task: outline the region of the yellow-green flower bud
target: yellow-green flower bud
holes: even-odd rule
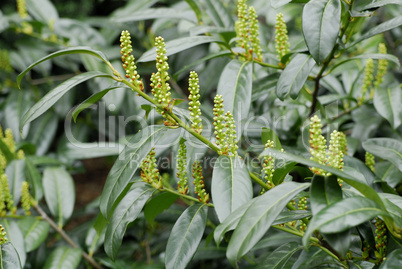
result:
[[[130,53],[132,52],[131,37],[129,32],[125,30],[126,31],[122,31],[120,38],[121,55],[122,63],[123,68],[125,69],[126,75],[125,75],[133,85],[137,87],[142,91],[144,90],[143,84],[137,71],[137,67],[135,63],[135,59],[133,55]]]
[[[25,181],[22,183],[21,202],[22,208],[24,209],[25,213],[25,215],[30,215],[31,213],[30,211],[33,199],[29,192],[29,183]]]
[[[213,112],[214,116],[213,120],[214,120],[213,124],[215,129],[214,133],[216,138],[216,143],[219,147],[220,145],[221,150],[218,154],[223,154],[223,150],[227,147],[226,142],[225,123],[225,119],[222,95],[216,95],[214,99],[214,105]]]
[[[247,9],[246,0],[238,0],[237,7],[238,21],[236,21],[235,27],[237,38],[237,42],[238,46],[243,48],[244,49],[246,54],[248,51],[248,28],[247,30],[248,22],[248,16]]]
[[[370,92],[370,98],[372,99],[374,96],[374,89],[380,88],[379,87],[383,81],[383,79],[387,71],[388,61],[387,59],[379,59],[378,62],[378,64],[376,76],[373,85],[375,86],[374,87]],[[385,54],[388,52],[384,43],[380,43],[378,49],[380,54]]]
[[[16,149],[15,147],[15,143],[12,131],[10,130],[12,129],[6,129],[5,132],[5,137],[3,138],[3,142],[6,144],[9,149],[10,152],[13,153],[14,153]]]
[[[4,228],[1,224],[0,226],[0,245],[1,245],[7,242],[9,240],[5,237],[6,235],[6,233]]]
[[[343,132],[339,131],[338,132],[339,139],[340,149],[343,154],[344,155],[348,155],[347,141],[346,136]]]
[[[5,175],[4,173],[0,175],[0,181],[3,198],[6,205],[7,210],[13,213],[13,215],[16,211],[16,207],[14,205],[13,196],[12,198],[11,192],[9,186],[8,180],[6,174]]]
[[[371,153],[367,152],[365,154],[365,163],[367,167],[369,167],[372,172],[375,172],[375,158]]]
[[[343,159],[344,155],[342,149],[341,141],[342,135],[336,130],[334,130],[331,134],[329,146],[328,159],[328,165],[330,166],[338,169],[343,170],[343,166],[344,164]],[[337,180],[340,186],[342,187],[343,181],[342,179],[338,178]],[[332,173],[327,173],[328,177]]]
[[[380,218],[376,217],[375,220],[376,220],[375,227],[376,227],[375,234],[375,247],[376,249],[375,254],[376,258],[381,260],[385,258],[386,253],[387,235],[387,229],[384,222]]]
[[[187,166],[186,168],[187,162],[187,153],[186,146],[184,142],[185,141],[180,141],[179,149],[178,151],[177,170],[178,170],[177,174],[177,178],[179,178],[178,186],[177,187],[179,192],[183,194],[187,194],[188,190],[187,173]]]
[[[233,116],[231,112],[227,111],[225,116],[226,128],[226,144],[228,148],[227,151],[227,155],[237,156],[237,148],[238,150],[237,141],[236,128]]]
[[[13,70],[12,65],[11,67],[8,51],[4,49],[0,49],[0,70],[2,70],[6,72],[12,72]]]
[[[274,169],[274,165],[275,159],[271,156],[264,156],[264,160],[262,165],[262,169],[261,171],[268,187],[270,189],[274,187],[275,186],[272,181],[273,175],[275,170]],[[274,142],[270,140],[269,139],[265,145],[265,149],[270,148],[274,148]]]
[[[372,86],[373,77],[374,67],[373,59],[369,58],[366,63],[366,66],[364,72],[364,77],[361,92],[361,97],[358,101],[358,105],[359,103],[360,105],[365,101],[366,93]]]
[[[327,161],[326,158],[326,140],[322,135],[322,126],[321,121],[316,114],[310,120],[310,130],[309,128],[310,136],[310,141],[309,139],[310,147],[310,152],[312,156],[310,159],[315,161],[323,165],[325,165]],[[313,173],[323,175],[325,175],[325,171],[319,168],[313,167],[309,168]]]
[[[157,165],[156,160],[154,147],[148,154],[140,166],[142,170],[141,173],[141,177],[143,181],[149,183],[147,184],[151,184],[154,188],[158,189],[162,189],[164,187],[163,186]]]
[[[17,0],[17,7],[18,13],[20,17],[20,18],[25,19],[26,19],[28,15],[26,5],[26,1],[24,0]]]
[[[202,168],[200,162],[197,160],[196,159],[193,165],[193,176],[194,180],[193,183],[195,187],[195,194],[196,192],[198,196],[198,200],[203,203],[208,203],[209,199],[209,194],[206,193],[202,173]]]
[[[281,60],[283,56],[284,56],[290,52],[290,45],[288,41],[288,33],[286,24],[282,13],[278,13],[276,17],[275,34],[275,41],[276,45],[275,46],[277,54],[278,59]],[[285,65],[281,66],[281,67],[285,68],[286,62]]]
[[[190,94],[188,98],[189,100],[189,106],[191,125],[194,130],[198,133],[202,133],[202,123],[200,105],[201,105],[199,100],[200,96],[199,91],[199,81],[197,73],[195,71],[191,71],[190,73],[189,86],[189,90]]]
[[[257,15],[255,10],[254,7],[250,7],[249,10],[249,21],[250,35],[249,40],[250,38],[251,47],[249,50],[249,54],[252,58],[253,60],[253,51],[256,56],[255,58],[259,61],[263,61],[263,56],[260,43],[259,35],[259,31]]]

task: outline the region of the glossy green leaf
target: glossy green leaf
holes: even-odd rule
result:
[[[43,179],[43,183],[45,199],[51,213],[57,219],[59,226],[62,226],[71,216],[73,212],[75,201],[75,192],[74,183],[72,178],[70,174],[66,171],[64,167],[48,167],[44,169]]]
[[[390,187],[395,188],[398,184],[402,183],[402,173],[392,164],[388,162],[380,162],[375,164],[375,172],[377,176],[379,179],[373,182],[386,182]]]
[[[30,158],[26,158],[25,160],[26,166],[25,172],[26,176],[27,179],[33,192],[33,197],[38,201],[42,199],[43,195],[43,190],[42,179],[41,175],[39,171],[34,165]]]
[[[16,250],[12,244],[10,242],[0,245],[0,265],[2,269],[21,269],[23,268],[20,261],[19,256]]]
[[[294,263],[292,268],[303,269],[320,269],[337,268],[337,269],[346,267],[339,261],[321,249],[314,246],[307,249],[304,249],[300,255],[295,263]]]
[[[399,60],[396,56],[389,54],[385,54],[375,53],[371,54],[367,53],[368,54],[364,54],[352,57],[347,58],[337,63],[331,67],[331,70],[333,70],[343,64],[350,61],[354,60],[365,59],[370,59],[368,58],[375,59],[385,59],[392,62],[396,64],[398,68],[400,68],[400,64]]]
[[[159,19],[163,18],[168,19],[184,19],[192,22],[197,23],[196,17],[194,17],[194,12],[190,11],[179,11],[175,9],[171,8],[150,8],[145,10],[140,10],[129,15],[130,16],[116,18],[114,21],[124,23],[138,21],[142,21],[152,19]]]
[[[245,164],[239,157],[232,157],[221,155],[215,162],[213,170],[211,188],[212,198],[215,208],[216,213],[221,223],[235,210],[253,198],[253,190],[249,174]]]
[[[42,156],[48,151],[54,141],[58,125],[59,118],[58,118],[57,114],[52,111],[48,110],[34,121],[30,126],[28,135],[26,139],[36,146],[36,155]]]
[[[191,0],[186,0],[187,3],[191,8],[194,12],[197,18],[198,24],[201,24],[202,22],[202,14],[201,10],[196,2],[197,1]]]
[[[20,84],[22,79],[26,74],[28,72],[34,67],[39,64],[45,61],[59,56],[71,54],[88,54],[96,57],[100,59],[104,62],[109,63],[106,57],[102,52],[95,50],[92,49],[88,47],[73,47],[68,49],[60,50],[58,51],[50,54],[38,60],[29,66],[17,76],[17,84],[20,89]]]
[[[27,9],[30,15],[31,15],[36,19],[46,24],[54,23],[59,17],[58,13],[51,1],[47,0],[27,0]]]
[[[77,268],[81,260],[82,250],[79,248],[73,248],[75,249],[65,246],[61,246],[53,250],[50,255],[47,259],[43,269],[53,269],[66,268],[73,269]]]
[[[271,6],[275,9],[277,9],[282,6],[292,1],[293,0],[271,0]]]
[[[327,177],[319,175],[314,175],[312,181],[310,191],[310,198],[311,208],[313,215],[317,214],[323,209],[329,205],[342,200],[342,191],[337,181],[337,177],[333,175]]]
[[[280,141],[277,135],[274,130],[271,129],[266,127],[263,127],[262,130],[261,137],[263,145],[265,145],[267,142],[269,140],[274,142],[274,148],[278,150],[281,150],[282,148]]]
[[[402,25],[402,15],[397,17],[396,17],[386,21],[372,28],[367,32],[361,36],[351,44],[350,44],[348,48],[349,48],[360,42],[373,36],[390,30],[394,28],[398,27]]]
[[[380,269],[395,269],[400,268],[401,264],[402,256],[402,249],[396,249],[387,255],[386,259],[381,265],[379,268]]]
[[[272,180],[273,184],[276,186],[282,183],[288,173],[292,171],[295,167],[297,163],[295,162],[288,162],[279,167],[276,167],[273,175]]]
[[[139,182],[132,185],[127,193],[123,198],[118,204],[110,218],[109,223],[106,228],[105,241],[104,248],[107,255],[113,260],[115,260],[119,249],[122,243],[123,238],[126,230],[129,223],[133,222],[138,216],[141,213],[142,209],[155,190],[152,186],[143,182]]]
[[[304,7],[302,16],[303,32],[304,38],[310,53],[319,65],[328,57],[336,42],[340,28],[341,22],[341,5],[340,0],[311,0]]]
[[[9,91],[6,101],[4,109],[4,115],[8,115],[3,120],[3,124],[12,131],[15,141],[17,142],[21,141],[21,138],[26,136],[31,126],[27,126],[21,131],[19,124],[23,116],[28,110],[31,106],[32,102],[32,97],[30,91],[17,91],[15,90],[10,92]]]
[[[227,7],[225,7],[223,3],[220,1],[209,0],[205,0],[205,2],[207,6],[207,12],[209,16],[212,20],[216,26],[227,28],[229,29],[233,27],[234,23],[232,16]]]
[[[332,204],[321,210],[318,214],[314,215],[310,222],[303,238],[303,244],[307,247],[310,237],[314,231],[318,230],[323,233],[334,233],[341,232],[358,225],[377,216],[390,216],[386,211],[382,210],[380,205],[370,199],[363,197],[349,197],[351,198],[346,198],[338,202]]]
[[[290,242],[283,245],[276,249],[269,255],[265,258],[257,265],[256,269],[277,269],[290,268],[295,262],[297,258],[295,255],[298,251],[302,250],[304,248],[298,243],[294,242]]]
[[[165,210],[169,208],[178,198],[178,196],[172,193],[167,192],[163,192],[158,195],[148,202],[145,206],[144,210],[144,214],[145,218],[149,224],[153,224],[156,217]]]
[[[400,85],[396,85],[390,88],[385,88],[379,87],[381,88],[375,90],[374,95],[374,105],[378,113],[383,117],[388,120],[391,125],[393,129],[397,129],[401,125],[402,121],[402,105],[401,107],[402,99],[401,89]]]
[[[166,56],[169,56],[190,48],[203,44],[216,42],[218,43],[222,43],[221,39],[217,37],[207,36],[193,36],[189,37],[185,37],[172,40],[166,42],[166,52],[167,50]],[[156,57],[156,49],[152,48],[144,53],[137,62],[144,62],[155,61]]]
[[[252,79],[253,81],[252,72],[253,70],[252,63],[248,62],[242,62],[238,60],[233,60],[228,63],[221,74],[217,88],[217,94],[223,95],[223,102],[225,111],[230,111],[233,115],[237,127],[240,127],[241,121],[247,118],[249,111],[251,102],[252,86]]]
[[[26,181],[25,171],[26,163],[25,165],[25,160],[21,159],[23,160],[15,160],[8,164],[5,170],[9,184],[10,190],[12,195],[14,199],[14,203],[16,206],[19,202],[21,197],[22,183],[24,181]]]
[[[79,114],[84,110],[101,99],[110,91],[121,87],[111,87],[96,93],[95,93],[89,97],[75,108],[72,114],[72,116],[75,123]]]
[[[258,197],[253,199],[253,203],[249,206],[244,214],[241,218],[238,225],[233,234],[227,249],[227,256],[232,265],[234,264],[244,255],[263,237],[282,210],[293,197],[311,185],[308,183],[301,184],[293,182],[286,182],[270,190]]]
[[[23,117],[21,120],[20,127],[21,128],[26,124],[30,122],[38,117],[48,110],[54,104],[65,94],[72,88],[81,83],[90,79],[98,77],[106,77],[111,78],[113,77],[103,72],[95,71],[91,71],[89,72],[83,73],[73,77],[65,81],[49,92],[32,107],[30,109]]]
[[[385,6],[386,5],[393,4],[402,5],[402,0],[377,0],[371,3],[363,1],[364,5],[365,6],[362,6],[361,10],[365,10],[374,8],[379,7]]]
[[[119,154],[123,149],[124,145],[118,143],[110,142],[103,142],[83,143],[78,142],[74,143],[67,143],[59,152],[65,157],[73,159],[89,159],[102,157],[109,156],[114,156]]]
[[[278,82],[276,89],[276,94],[280,100],[284,100],[290,93],[291,98],[295,99],[298,95],[309,75],[315,64],[313,59],[311,56],[304,54],[297,54],[290,62],[283,71],[280,76]]]
[[[38,219],[35,217],[26,217],[19,221],[18,225],[24,237],[25,247],[25,251],[28,252],[32,251],[38,248],[47,237],[50,228],[49,224],[45,221]]]
[[[180,268],[185,268],[191,259],[198,247],[205,229],[207,219],[208,207],[204,204],[196,203],[185,210],[176,222],[171,231],[166,248],[165,264],[167,269]]]
[[[156,143],[163,135],[166,130],[166,126],[148,126],[132,137],[117,159],[110,171],[105,184],[100,200],[100,209],[103,215],[107,219],[109,219],[112,213],[113,206],[116,200],[130,181],[142,162]]]
[[[362,145],[364,149],[372,154],[381,158],[389,161],[395,165],[402,172],[402,142],[398,140],[390,138],[373,138],[365,141]]]
[[[5,229],[6,235],[7,239],[8,237],[8,242],[9,242],[14,246],[16,251],[18,254],[20,262],[22,267],[24,267],[26,260],[27,256],[25,250],[24,238],[22,233],[18,226],[17,222],[12,220],[9,220],[5,218],[1,219],[1,223]]]

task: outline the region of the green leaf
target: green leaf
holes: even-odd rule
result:
[[[38,60],[29,66],[17,76],[17,84],[20,89],[20,84],[22,79],[26,74],[28,72],[34,67],[39,64],[45,61],[59,56],[71,54],[88,54],[96,57],[100,59],[104,62],[108,64],[110,64],[109,63],[106,57],[102,52],[95,50],[92,49],[88,47],[73,47],[68,49],[60,50],[58,51],[48,55]]]
[[[375,183],[378,182],[386,182],[390,187],[395,188],[398,184],[402,183],[402,173],[392,164],[388,162],[379,162],[381,163],[376,163],[375,168],[376,174],[378,178],[379,176],[379,180],[374,181]]]
[[[317,214],[323,209],[329,205],[342,200],[342,191],[337,181],[337,177],[334,175],[328,176],[314,175],[312,181],[310,191],[310,198],[311,208],[313,215]]]
[[[44,242],[48,235],[50,226],[48,222],[35,218],[37,217],[26,217],[19,221],[18,225],[24,237],[25,247],[25,252],[30,252],[36,249]]]
[[[252,89],[252,81],[253,79],[252,74],[253,68],[251,62],[242,62],[238,60],[231,60],[225,67],[219,79],[219,82],[217,88],[217,94],[223,95],[223,102],[225,111],[230,111],[233,115],[237,127],[239,128],[242,121],[247,118],[250,109]]]
[[[123,238],[126,230],[129,223],[133,222],[138,216],[141,212],[145,204],[155,190],[153,187],[144,182],[139,182],[132,185],[127,193],[123,198],[118,204],[110,218],[109,223],[107,226],[105,237],[105,242],[104,246],[106,254],[113,260],[115,260],[119,249],[122,243]]]
[[[35,200],[39,201],[42,199],[43,195],[43,190],[42,179],[39,170],[35,167],[30,158],[26,158],[25,161],[26,165],[25,174],[26,172],[26,177],[33,191],[33,196]]]
[[[389,161],[395,165],[402,172],[402,142],[395,139],[389,138],[373,138],[369,139],[362,143],[363,148],[374,155]]]
[[[400,26],[402,25],[402,15],[397,17],[396,17],[382,23],[370,29],[368,32],[364,34],[356,40],[351,44],[347,47],[349,48],[360,42],[373,36],[387,31]]]
[[[50,0],[27,0],[27,9],[30,15],[31,15],[36,19],[46,24],[54,23],[55,21],[59,19],[59,16],[56,9]]]
[[[221,39],[217,37],[207,36],[193,36],[189,37],[185,37],[172,40],[166,42],[166,52],[167,50],[166,56],[169,56],[190,48],[203,44],[215,42],[218,43],[224,43]],[[144,62],[155,61],[156,57],[156,49],[152,48],[144,53],[137,62]]]
[[[40,156],[45,154],[51,146],[54,141],[58,125],[59,118],[58,118],[57,114],[52,111],[48,110],[33,122],[30,126],[28,135],[26,139],[36,146],[36,150],[35,154]]]
[[[295,263],[294,263],[292,268],[303,269],[310,269],[315,268],[313,269],[343,268],[347,268],[343,264],[336,259],[325,252],[321,249],[314,246],[307,249],[304,249],[300,255]]]
[[[22,269],[22,266],[20,262],[19,256],[16,250],[12,244],[10,242],[0,245],[0,265],[2,269]]]
[[[290,62],[283,71],[280,76],[278,82],[276,89],[276,94],[280,100],[284,100],[290,92],[290,96],[294,99],[297,98],[299,93],[307,79],[311,71],[315,64],[313,59],[310,55],[302,54],[297,54]]]
[[[290,242],[281,246],[275,250],[269,255],[265,258],[257,265],[256,269],[277,269],[290,268],[295,262],[297,258],[293,256],[299,251],[303,249],[303,246],[300,246],[300,244],[295,242]]]
[[[75,200],[75,192],[73,179],[64,167],[48,167],[44,169],[43,181],[44,193],[46,202],[52,215],[57,218],[59,227],[62,227],[71,216],[73,212]]]
[[[386,259],[381,265],[379,269],[395,269],[400,268],[402,257],[402,249],[396,249],[387,255]]]
[[[245,164],[239,157],[232,157],[221,155],[215,162],[213,170],[211,187],[212,197],[216,213],[221,223],[235,210],[253,198],[253,190],[249,174]]]
[[[212,20],[216,26],[222,27],[230,29],[234,27],[234,22],[231,14],[221,1],[207,0],[205,2],[207,6],[207,12],[209,16]]]
[[[380,88],[375,90],[374,95],[374,105],[378,113],[386,119],[391,124],[392,128],[396,130],[401,124],[402,120],[402,105],[401,107],[402,99],[401,88],[399,84],[391,88]]]
[[[99,92],[95,93],[88,98],[75,108],[72,114],[74,121],[75,123],[79,114],[84,110],[101,99],[110,91],[122,87],[112,87],[108,88]]]
[[[167,192],[163,192],[158,195],[149,201],[146,205],[144,209],[144,214],[145,218],[149,224],[153,224],[155,223],[154,219],[161,213],[165,210],[169,208],[178,198],[178,196],[172,193]]]
[[[49,92],[32,107],[23,117],[20,124],[20,129],[26,124],[30,122],[35,119],[41,115],[46,111],[54,104],[65,94],[72,88],[81,83],[87,80],[97,77],[106,77],[111,78],[113,77],[103,72],[93,71],[83,73],[73,77],[65,81]]]
[[[103,215],[107,219],[109,219],[112,213],[113,206],[116,200],[130,181],[142,162],[156,143],[163,135],[166,130],[166,126],[148,126],[132,137],[117,159],[108,175],[100,200],[100,209]]]
[[[11,244],[14,246],[18,254],[20,262],[22,267],[24,267],[26,260],[27,256],[25,250],[24,239],[23,235],[16,222],[12,220],[8,220],[4,217],[1,221],[2,224],[5,229],[6,233],[7,233],[6,236]]]
[[[208,207],[204,204],[196,203],[185,210],[176,222],[170,234],[166,248],[165,264],[167,269],[180,268],[185,268],[197,249],[205,229],[207,219]]]
[[[360,11],[361,10],[365,10],[380,7],[387,5],[392,4],[402,5],[402,0],[377,0],[375,1],[370,3],[363,1],[361,2],[365,4],[361,7]]]
[[[303,24],[303,33],[305,41],[310,53],[319,65],[328,57],[336,42],[340,28],[341,22],[341,5],[340,0],[312,0],[306,4],[303,10],[302,20]]]
[[[387,212],[381,209],[381,206],[369,199],[364,197],[349,197],[351,198],[346,198],[338,202],[332,204],[321,210],[318,214],[314,215],[310,222],[303,238],[303,242],[304,246],[308,246],[310,236],[311,236],[314,231],[318,230],[323,233],[334,233],[341,232],[358,225],[377,216],[390,216]]]
[[[295,162],[288,162],[279,167],[276,167],[273,175],[272,180],[273,184],[276,186],[282,183],[287,174],[292,171],[295,167],[297,163]]]
[[[262,143],[264,146],[267,142],[269,140],[274,142],[274,148],[278,150],[281,150],[282,148],[280,141],[275,131],[269,128],[264,127],[263,126],[261,135]]]
[[[345,59],[337,63],[331,67],[331,70],[333,70],[339,66],[347,62],[354,60],[365,59],[370,59],[368,58],[375,59],[385,59],[389,61],[394,62],[397,66],[399,70],[400,66],[400,63],[398,57],[394,56],[395,55],[387,54],[376,53],[374,54],[364,54],[348,58]]]
[[[20,122],[23,116],[28,110],[31,106],[32,102],[32,97],[30,91],[24,91],[26,92],[14,90],[8,94],[5,105],[4,110],[4,115],[8,115],[6,116],[3,121],[4,126],[11,129],[14,135],[14,139],[16,142],[20,142],[21,138],[27,135],[27,130],[28,132],[31,126],[27,126],[22,130],[20,130],[19,122]]]
[[[281,224],[289,222],[296,220],[299,220],[305,218],[311,217],[311,212],[304,210],[294,210],[290,211],[284,211],[279,214],[279,215],[272,224],[273,225]]]
[[[171,8],[149,8],[147,9],[138,11],[133,13],[126,17],[119,17],[113,20],[113,21],[122,23],[138,21],[142,21],[152,19],[168,18],[177,19],[184,19],[192,22],[197,23],[196,17],[194,17],[194,13],[191,11],[179,11],[175,9]]]
[[[202,22],[202,13],[197,3],[193,0],[186,0],[187,3],[191,8],[194,12],[197,18],[198,24],[201,24]]]
[[[77,268],[80,263],[81,259],[82,251],[80,248],[73,248],[75,249],[65,246],[60,246],[51,252],[50,256],[48,257],[44,266],[44,269],[53,269],[66,268],[73,269]]]
[[[18,205],[19,202],[21,197],[22,183],[24,181],[26,181],[25,172],[25,160],[15,160],[8,164],[5,170],[8,180],[11,193],[14,199],[14,205]]]
[[[124,146],[122,144],[111,142],[99,142],[87,143],[73,142],[71,143],[67,143],[63,149],[59,151],[62,155],[62,156],[73,159],[80,159],[78,160],[97,158],[107,156],[111,156],[118,155],[122,150]]]
[[[293,197],[311,185],[308,183],[301,184],[293,182],[286,182],[268,191],[262,195],[256,198],[254,198],[252,203],[248,208],[240,220],[238,225],[233,234],[227,249],[227,256],[232,265],[233,265],[244,255],[263,237],[282,210]]]

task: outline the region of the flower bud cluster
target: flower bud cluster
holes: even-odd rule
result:
[[[376,76],[373,84],[374,86],[374,88],[379,88],[379,87],[383,81],[383,79],[387,71],[388,61],[387,59],[379,59],[378,62],[378,64]],[[387,53],[387,49],[384,43],[380,43],[378,49],[379,53],[381,54],[385,54]],[[370,93],[370,97],[373,98],[374,94],[374,89],[372,89]]]
[[[157,168],[155,153],[154,147],[148,154],[140,166],[142,170],[141,173],[141,177],[143,181],[147,183],[152,185],[152,186],[157,189],[161,189],[164,187],[163,186],[159,172]]]
[[[21,205],[25,212],[25,215],[29,216],[31,214],[30,210],[34,200],[29,192],[29,183],[25,181],[22,184],[21,201]]]
[[[246,60],[251,61],[255,58],[257,61],[262,61],[263,57],[260,43],[258,21],[256,12],[253,7],[248,7],[246,3],[247,0],[238,0],[237,8],[238,14],[238,20],[235,25],[236,34],[238,39],[238,46],[242,47],[245,51],[245,56]]]
[[[199,100],[200,96],[199,91],[199,81],[197,73],[195,71],[191,71],[190,73],[189,86],[189,90],[190,94],[188,98],[189,99],[189,103],[190,119],[192,123],[191,125],[194,130],[198,133],[201,134],[202,130],[202,123],[200,105],[201,105]]]
[[[187,170],[187,166],[186,168],[187,162],[187,152],[185,143],[181,140],[180,143],[178,153],[177,169],[178,171],[176,175],[179,180],[178,185],[177,187],[179,192],[183,194],[187,194],[188,193]]]
[[[361,104],[365,101],[366,93],[372,86],[372,83],[374,71],[374,66],[373,59],[369,58],[366,63],[366,66],[364,72],[364,77],[362,85],[361,94],[362,94],[361,99],[360,97],[358,101],[360,105]]]
[[[343,169],[343,160],[344,154],[341,147],[341,132],[334,130],[331,134],[329,145],[328,165],[332,167],[337,168],[341,170]]]
[[[143,84],[137,71],[137,67],[135,63],[135,59],[133,55],[131,54],[132,52],[131,38],[130,33],[126,30],[121,32],[120,41],[122,65],[126,73],[126,75],[125,75],[134,86],[138,88],[142,91],[144,90]]]
[[[372,172],[375,172],[375,158],[371,153],[367,152],[365,154],[365,163],[367,167],[369,167]]]
[[[343,154],[344,155],[348,155],[347,141],[346,136],[343,132],[338,132],[339,140],[339,146],[340,150]]]
[[[224,108],[222,95],[216,95],[214,99],[214,107],[213,111],[214,115],[214,121],[213,126],[214,124],[215,129],[214,133],[216,138],[216,143],[220,148],[218,154],[223,155],[228,155],[237,156],[237,148],[238,150],[237,141],[236,128],[232,113],[230,111],[224,112]]]
[[[387,230],[384,221],[383,221],[377,217],[376,216],[375,228],[376,226],[375,235],[375,247],[376,249],[375,254],[376,258],[382,260],[386,255],[387,234]]]
[[[16,148],[14,138],[11,129],[6,129],[4,133],[0,125],[0,139],[7,147],[12,154],[18,159],[24,159],[25,157],[23,150],[18,150],[16,153]],[[0,151],[0,171],[4,170],[7,164],[6,158],[5,157],[1,150]]]
[[[300,210],[307,210],[308,206],[307,205],[307,197],[300,197],[298,203],[297,207],[299,211]],[[304,222],[300,222],[300,227],[299,227],[301,231],[305,231],[307,227],[307,226]]]
[[[325,165],[327,161],[326,158],[326,140],[322,135],[322,126],[321,121],[316,114],[310,120],[310,130],[309,128],[310,136],[310,141],[309,139],[310,147],[310,152],[312,156],[310,159],[315,161],[323,165]],[[325,171],[319,168],[311,167],[310,169],[313,173],[323,175],[325,174]]]
[[[208,203],[209,201],[209,194],[206,193],[205,189],[205,185],[203,179],[202,172],[202,168],[200,163],[198,160],[195,160],[194,164],[193,162],[193,176],[194,180],[193,183],[195,186],[195,193],[199,194],[198,195],[198,200],[203,203]]]
[[[282,13],[278,13],[276,17],[275,34],[275,41],[276,45],[275,46],[277,54],[278,59],[281,60],[283,56],[284,56],[290,52],[290,45],[288,41],[288,33],[286,24]],[[286,64],[286,62],[284,66],[281,62],[280,65],[283,69],[284,68]]]
[[[1,224],[0,227],[0,245],[1,245],[7,242],[9,240],[5,237],[6,235],[8,233],[6,233],[4,228]]]
[[[17,0],[17,7],[18,13],[20,17],[20,18],[25,19],[26,19],[28,15],[26,5],[26,0]]]
[[[6,72],[12,72],[13,70],[13,69],[10,63],[9,55],[8,51],[4,49],[0,49],[0,70],[2,70]]]
[[[272,181],[273,176],[275,169],[274,170],[274,165],[275,159],[271,156],[264,156],[264,160],[262,165],[262,169],[261,171],[263,175],[263,177],[266,181],[266,183],[269,189],[271,189],[275,186]],[[265,149],[274,147],[274,142],[270,140],[267,140],[267,142],[265,145]]]
[[[17,209],[14,205],[14,201],[12,196],[11,193],[8,181],[6,174],[5,175],[3,171],[1,171],[0,180],[0,216],[3,217],[6,215],[7,211],[13,213],[11,214],[15,214]]]

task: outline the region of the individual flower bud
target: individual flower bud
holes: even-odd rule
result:
[[[365,100],[366,96],[366,92],[371,88],[373,79],[374,66],[373,59],[369,58],[366,63],[366,66],[364,72],[364,77],[362,85],[361,94],[361,98],[359,98],[358,103],[360,106]]]
[[[190,73],[189,86],[189,90],[190,94],[188,98],[189,100],[189,106],[191,125],[192,127],[197,133],[201,134],[202,130],[202,123],[200,105],[201,105],[199,100],[200,96],[199,91],[199,81],[197,73],[195,71],[191,71]]]
[[[185,141],[180,141],[180,143],[178,153],[177,168],[178,172],[177,173],[177,177],[179,180],[178,185],[177,187],[179,192],[183,194],[187,194],[188,193],[187,170],[187,153],[186,146],[184,142]]]
[[[203,203],[208,203],[209,201],[209,194],[206,193],[202,173],[202,168],[200,162],[197,160],[196,159],[193,165],[193,176],[194,180],[193,183],[195,187],[195,194],[196,192],[198,196],[198,200]]]
[[[16,211],[16,207],[14,205],[13,196],[12,198],[11,192],[9,186],[8,180],[6,174],[1,174],[0,177],[0,181],[2,193],[7,210],[11,212],[13,215]]]
[[[264,156],[264,158],[262,166],[262,170],[261,170],[263,177],[266,181],[266,183],[268,187],[268,189],[272,189],[275,186],[272,181],[273,175],[275,170],[274,169],[274,165],[275,159],[271,156]],[[274,148],[274,142],[270,140],[269,139],[265,145],[265,149],[270,148]]]
[[[17,0],[17,7],[18,13],[20,17],[20,18],[25,19],[26,19],[28,15],[26,5],[26,1],[24,0]]]
[[[310,120],[310,130],[309,128],[310,136],[310,141],[309,139],[310,147],[310,152],[312,156],[310,159],[315,161],[323,165],[325,165],[327,161],[326,158],[326,140],[322,135],[322,126],[321,121],[316,114]],[[313,173],[321,175],[325,175],[325,171],[322,169],[314,167],[309,168]]]
[[[7,242],[9,240],[5,237],[6,235],[6,233],[4,228],[1,224],[0,226],[0,245],[1,245]]]
[[[365,163],[367,167],[369,167],[372,172],[375,172],[375,158],[371,153],[367,152],[365,154]]]
[[[379,87],[383,81],[383,79],[387,71],[388,61],[387,59],[379,59],[378,62],[378,66],[376,76],[373,84],[374,86],[375,87],[371,89],[370,96],[371,100],[374,96],[374,89]],[[379,49],[378,49],[380,54],[385,54],[388,52],[384,43],[380,43],[379,45]]]
[[[232,113],[228,110],[225,115],[226,129],[226,143],[228,148],[227,151],[227,155],[236,156],[237,156],[237,150],[238,148],[237,143],[236,128]]]
[[[162,189],[164,187],[163,186],[157,165],[156,160],[154,147],[148,154],[140,166],[142,170],[141,173],[141,177],[143,181],[149,183],[147,184],[151,184],[154,188],[158,189]]]
[[[137,71],[137,67],[135,63],[135,59],[133,55],[130,53],[132,52],[131,37],[129,32],[125,30],[126,31],[122,31],[120,38],[121,55],[122,63],[123,68],[125,69],[126,75],[125,75],[133,85],[142,91],[144,90],[143,84]]]
[[[289,50],[290,45],[288,41],[288,33],[286,24],[282,13],[278,13],[276,17],[275,34],[275,41],[276,45],[275,46],[277,54],[278,59],[281,60],[283,56],[284,56],[290,52],[290,48]],[[280,66],[284,68],[286,64],[284,66]]]
[[[29,183],[25,181],[22,183],[21,202],[22,208],[24,209],[25,213],[25,215],[30,215],[31,213],[30,211],[33,199],[29,192]]]
[[[225,119],[223,101],[222,95],[216,95],[214,99],[214,106],[213,110],[214,118],[213,117],[214,122],[213,123],[215,131],[214,132],[216,139],[216,144],[222,149],[217,153],[219,154],[223,154],[223,150],[228,147],[227,146],[226,142],[225,123]]]
[[[257,60],[262,62],[263,58],[260,42],[259,35],[259,31],[257,15],[255,10],[254,7],[250,7],[249,10],[249,17],[250,37],[251,47],[249,50],[249,54],[252,60],[253,58],[253,51],[256,56]]]

